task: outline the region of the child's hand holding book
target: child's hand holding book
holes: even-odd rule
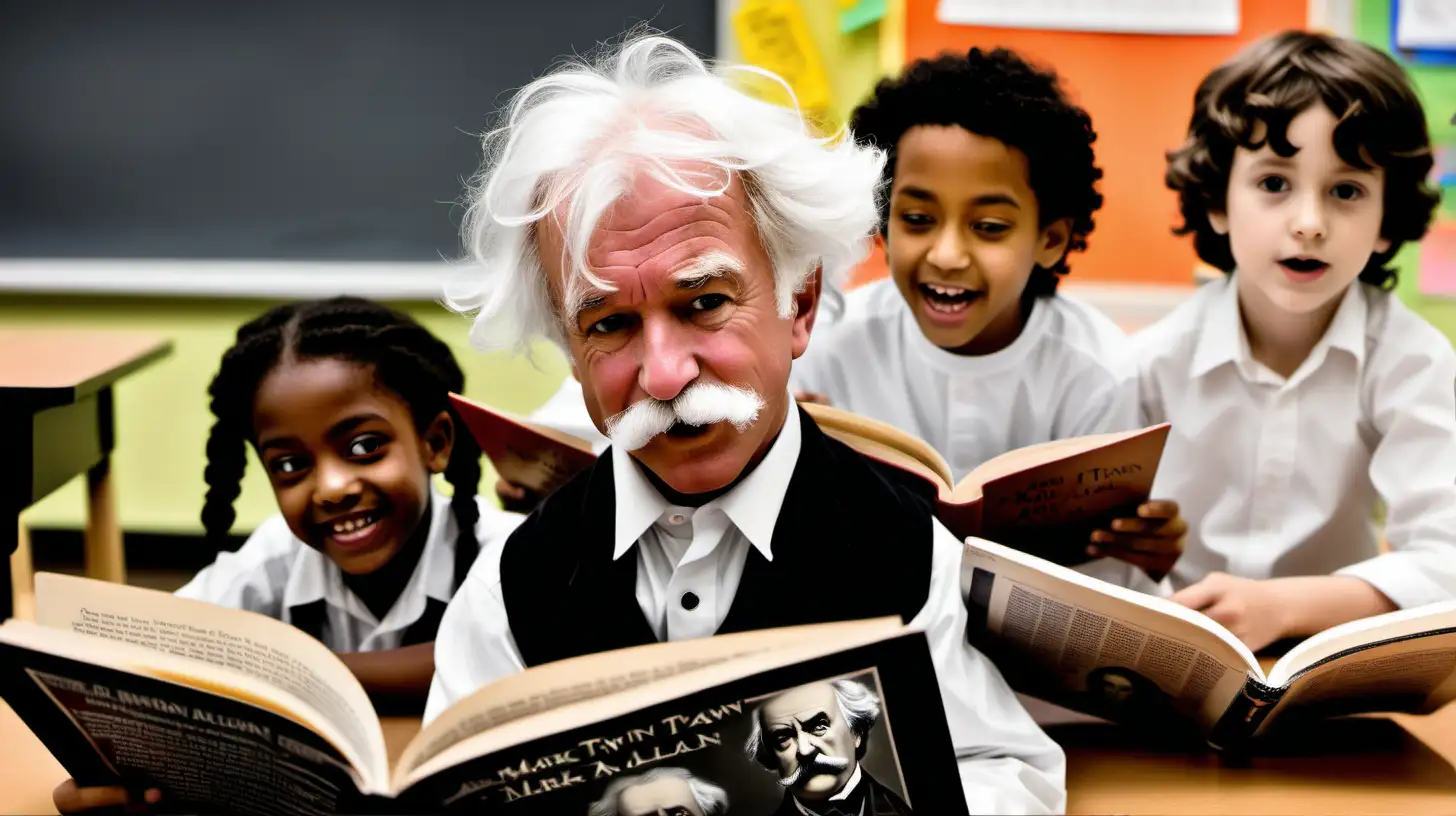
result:
[[[1181,516],[1178,503],[1168,500],[1151,500],[1138,506],[1136,518],[1118,518],[1111,521],[1110,530],[1097,530],[1093,532],[1087,551],[1090,556],[1115,558],[1139,567],[1155,580],[1160,580],[1170,572],[1182,553],[1188,526]]]

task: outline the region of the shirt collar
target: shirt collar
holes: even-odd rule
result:
[[[1204,285],[1216,289],[1203,319],[1189,372],[1191,378],[1197,378],[1226,363],[1236,363],[1240,358],[1249,356],[1247,342],[1241,325],[1237,297],[1237,288],[1231,275],[1220,281],[1212,281]]]
[[[1190,369],[1190,377],[1198,378],[1224,364],[1236,364],[1246,376],[1254,367],[1254,360],[1243,325],[1234,276],[1204,285],[1218,288],[1205,314]],[[1321,364],[1331,348],[1344,350],[1353,356],[1358,366],[1362,366],[1365,358],[1365,339],[1368,308],[1362,284],[1355,282],[1348,287],[1329,326],[1300,369],[1314,370]],[[1303,378],[1298,370],[1290,381]]]
[[[697,513],[716,508],[722,510],[732,523],[767,560],[772,560],[772,537],[788,486],[799,457],[802,435],[799,410],[790,396],[787,414],[782,428],[765,456],[753,470],[728,492],[697,509]],[[620,558],[672,506],[655,488],[629,453],[617,446],[612,446],[612,458],[616,505],[613,560]]]
[[[447,603],[452,599],[454,584],[454,550],[458,527],[450,507],[450,498],[431,488],[431,517],[427,540],[419,562],[397,601],[388,613],[388,617],[403,617],[408,624],[423,614],[426,596]],[[366,608],[344,584],[341,569],[321,552],[298,541],[298,551],[291,565],[282,600],[285,608],[294,608],[321,600],[357,616]]]

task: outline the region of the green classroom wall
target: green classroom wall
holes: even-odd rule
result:
[[[267,302],[192,298],[0,295],[0,326],[47,325],[154,331],[171,337],[176,348],[171,356],[123,382],[117,389],[117,447],[114,464],[121,524],[128,531],[199,533],[198,517],[203,495],[204,444],[210,421],[205,389],[237,326],[272,305]],[[468,376],[467,396],[523,413],[539,405],[556,389],[567,369],[558,351],[542,345],[533,363],[501,353],[483,354],[470,350],[466,337],[469,322],[434,303],[397,304],[451,344]],[[1456,128],[1449,121],[1456,108],[1456,67],[1409,66],[1429,111],[1433,139],[1456,145]],[[1399,296],[1448,335],[1456,339],[1456,300],[1427,297],[1417,291],[1417,247],[1407,247],[1397,260],[1402,272]],[[850,107],[855,82],[867,88],[875,76],[868,33],[839,44],[846,53],[825,52],[832,64],[848,60],[854,70],[836,73],[837,114]],[[23,517],[31,527],[76,528],[84,523],[84,500],[79,479],[28,510]],[[247,532],[274,509],[264,476],[254,462],[249,468],[238,509],[237,532]],[[1389,45],[1390,0],[1363,0],[1357,5],[1356,36],[1384,47]],[[805,5],[817,40],[833,31],[829,3]],[[482,487],[487,490],[494,480],[487,461]],[[1443,206],[1456,215],[1456,195],[1450,195]]]
[[[223,353],[231,344],[237,327],[274,304],[268,302],[216,299],[77,296],[0,296],[0,326],[78,327],[155,332],[171,338],[175,348],[170,356],[121,382],[116,389],[117,444],[112,466],[123,530],[168,533],[200,533],[199,513],[204,495],[204,447],[211,419],[205,390]],[[467,396],[511,410],[528,412],[549,398],[568,371],[563,356],[551,346],[543,346],[533,354],[534,362],[501,353],[482,354],[468,347],[469,320],[433,303],[396,304],[451,345],[467,376]],[[84,480],[76,479],[25,512],[21,518],[32,528],[78,528],[85,522]],[[255,460],[250,460],[234,531],[246,533],[275,509],[266,479]],[[488,491],[496,479],[487,462],[482,488]]]

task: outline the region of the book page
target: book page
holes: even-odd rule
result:
[[[110,641],[13,619],[0,626],[0,643],[42,655],[63,658],[69,667],[62,670],[36,669],[42,661],[27,658],[25,652],[15,652],[27,665],[7,665],[6,671],[23,670],[87,733],[98,739],[103,733],[123,739],[139,752],[143,750],[135,722],[147,722],[180,735],[213,740],[219,727],[272,741],[273,735],[253,727],[267,719],[262,711],[298,724],[317,735],[315,751],[325,748],[343,758],[356,782],[367,784],[383,778],[382,766],[368,767],[368,760],[327,716],[297,696],[235,670],[120,641]],[[167,692],[157,681],[212,696],[215,700],[200,706],[178,702],[184,695],[195,702],[197,695]],[[246,714],[250,710],[260,711],[259,718]],[[98,685],[92,681],[104,675],[106,680]],[[274,747],[287,751],[290,746],[278,744]],[[155,691],[137,693],[144,686]],[[22,718],[30,712],[19,709]]]
[[[1249,673],[1261,678],[1255,656],[1233,635],[1204,616],[1166,600],[1128,590],[982,539],[969,539],[963,564],[962,587],[969,614],[968,639],[996,663],[1014,689],[1062,706],[1112,720],[1156,727],[1180,720],[1192,722],[1202,732],[1212,727],[1242,688]]]
[[[1326,717],[1378,712],[1427,712],[1456,698],[1456,632],[1447,629],[1438,634],[1391,641],[1360,649],[1301,673],[1291,682],[1281,700],[1265,718],[1255,733],[1262,734],[1281,716]]]
[[[1402,610],[1349,622],[1310,637],[1298,644],[1282,657],[1268,672],[1269,684],[1276,687],[1283,687],[1297,674],[1340,653],[1379,642],[1448,629],[1456,629],[1456,601]]]
[[[664,679],[623,683],[621,690],[581,697],[578,701],[552,707],[542,705],[538,694],[526,699],[537,708],[532,714],[510,718],[441,750],[427,761],[413,760],[410,771],[396,773],[395,788],[401,791],[416,781],[469,760],[553,734],[644,708],[658,701],[669,699],[759,672],[894,637],[908,631],[897,617],[784,629],[653,645],[570,661],[579,675],[587,665],[607,679],[629,676],[635,671],[664,671]],[[494,705],[511,703],[502,696],[488,694],[496,683],[476,693]],[[747,648],[758,637],[768,646],[727,658],[736,650]],[[535,685],[527,681],[515,688],[518,695]],[[686,671],[673,671],[679,663],[699,665]],[[401,759],[401,769],[415,747],[413,743]],[[423,732],[415,742],[427,743],[431,735]],[[724,659],[716,659],[726,644]],[[716,642],[733,639],[733,645]]]
[[[890,424],[848,411],[817,403],[800,403],[802,407],[827,435],[847,445],[862,454],[914,473],[936,485],[940,493],[949,499],[953,480],[951,468],[941,455],[928,443]]]
[[[248,675],[298,697],[331,720],[372,769],[387,765],[382,730],[365,691],[345,665],[322,643],[289,625],[267,617],[142,588],[50,573],[36,574],[36,622],[43,626],[140,646],[166,654],[202,661]]]
[[[782,628],[649,645],[600,654],[593,654],[542,665],[491,683],[447,709],[411,741],[396,765],[394,775],[398,780],[458,742],[511,721],[580,701],[598,698],[735,658],[815,637],[838,637],[842,632],[897,631],[901,624],[896,618]]]

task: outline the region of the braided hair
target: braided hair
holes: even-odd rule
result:
[[[444,475],[453,489],[451,508],[459,529],[455,552],[454,583],[458,588],[475,560],[479,547],[475,531],[480,512],[475,498],[481,474],[480,451],[447,397],[450,392],[464,392],[464,376],[448,346],[408,316],[371,301],[351,296],[278,306],[240,328],[234,345],[227,351],[209,388],[210,408],[215,417],[206,446],[207,463],[204,476],[208,488],[201,516],[208,543],[221,548],[236,518],[234,503],[239,494],[246,463],[246,446],[252,435],[252,407],[258,386],[279,363],[285,360],[335,358],[372,366],[377,383],[399,396],[408,406],[417,428],[422,432],[441,411],[447,411],[455,422],[454,448]]]

